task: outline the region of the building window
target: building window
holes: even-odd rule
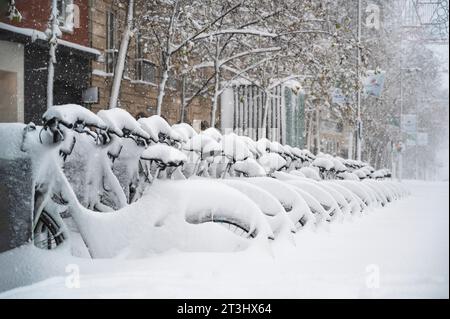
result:
[[[136,80],[145,82],[150,83],[155,83],[156,79],[156,65],[149,60],[145,59],[144,56],[145,52],[142,37],[138,34],[136,37],[136,60],[135,58],[136,66]]]
[[[57,0],[57,3],[58,17],[60,29],[67,32],[72,32],[74,27],[74,7],[73,0]]]
[[[116,64],[118,52],[117,45],[116,46],[117,40],[117,25],[116,16],[114,12],[108,10],[107,14],[106,43],[105,57],[106,67],[106,73],[114,73],[114,69]]]

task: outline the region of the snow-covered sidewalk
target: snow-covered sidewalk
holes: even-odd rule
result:
[[[0,254],[0,290],[20,285],[29,285],[0,293],[1,298],[232,298],[449,298],[449,184],[407,181],[407,185],[413,193],[410,197],[393,203],[387,207],[370,212],[365,216],[315,232],[303,231],[295,236],[296,246],[280,241],[273,243],[271,248],[257,247],[238,253],[184,253],[174,252],[139,260],[87,260],[26,247],[13,252],[20,261],[11,266],[10,259],[13,253]],[[70,286],[79,268],[79,288]],[[34,265],[27,262],[31,253]]]

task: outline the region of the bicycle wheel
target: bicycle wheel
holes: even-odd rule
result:
[[[44,210],[41,214],[33,230],[34,245],[39,248],[49,250],[54,249],[58,246],[63,243],[65,238],[63,233],[62,226],[51,214]]]

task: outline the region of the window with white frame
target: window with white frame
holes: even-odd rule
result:
[[[108,9],[107,13],[106,42],[105,58],[106,70],[107,73],[114,73],[114,69],[116,64],[118,52],[117,39],[117,25],[116,16],[114,12]]]
[[[145,82],[150,83],[155,83],[156,79],[156,65],[148,59],[145,59],[145,48],[144,40],[140,34],[136,34],[136,60],[135,58],[136,66],[135,64],[136,71],[136,80]]]
[[[71,32],[73,31],[75,19],[73,18],[75,17],[74,12],[75,12],[74,8],[73,0],[57,0],[58,19],[60,28],[62,31]]]

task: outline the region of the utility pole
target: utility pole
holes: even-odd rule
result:
[[[416,98],[415,105],[416,124],[416,128],[415,145],[415,179],[417,180],[419,179],[419,175],[418,173],[419,169],[418,160],[418,104],[417,106],[418,102]]]
[[[321,148],[320,131],[320,110],[317,106],[315,114],[316,112],[316,154],[320,153],[321,152]]]
[[[51,9],[50,25],[49,44],[49,58],[48,67],[47,90],[47,108],[53,107],[53,99],[54,77],[54,64],[56,64],[56,55],[57,39],[58,27],[59,29],[58,23],[58,19],[57,0],[52,0]]]
[[[185,117],[186,99],[186,75],[183,75],[182,77],[182,81],[181,100],[181,109],[180,122],[183,123],[185,122]]]
[[[361,16],[361,0],[358,0],[358,26],[357,35],[358,39],[357,56],[357,86],[358,84],[357,91],[357,121],[356,152],[357,152],[356,156],[357,160],[361,161],[361,152],[362,134],[361,105],[361,93],[360,82],[361,78],[360,77],[361,55],[361,23],[362,25]]]
[[[402,65],[403,59],[401,55],[400,60],[400,122],[400,142],[402,143],[401,151],[400,149],[398,160],[399,158],[398,173],[398,179],[401,183],[402,178],[403,166],[403,154],[402,156],[403,150],[403,99],[403,67]]]

